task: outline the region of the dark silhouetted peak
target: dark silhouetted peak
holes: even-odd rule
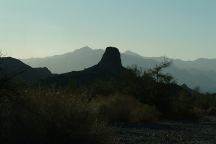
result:
[[[48,68],[46,67],[42,67],[44,68],[33,68],[34,70],[39,72],[43,74],[44,75],[51,75],[52,74]]]
[[[98,65],[100,68],[111,69],[121,69],[122,67],[121,58],[120,53],[118,49],[114,47],[107,47],[105,53],[104,53],[102,58]]]
[[[122,66],[120,53],[118,49],[114,47],[107,47],[100,62],[97,64],[91,67],[85,69],[81,71],[76,71],[63,74],[56,75],[53,77],[48,78],[46,82],[44,83],[60,85],[62,86],[66,85],[72,80],[76,82],[80,85],[84,84],[89,84],[98,80],[101,80],[118,79],[122,72],[126,71],[126,69]]]
[[[19,60],[11,57],[4,57],[0,59],[0,68],[4,70],[6,72],[21,70],[21,71],[23,70],[27,70],[31,69],[31,67],[25,64]]]
[[[4,57],[0,59],[0,79],[3,78],[7,77],[11,77],[14,79],[18,79],[22,81],[31,82],[35,82],[48,77],[52,75],[52,73],[46,67],[42,68],[33,68],[25,64],[19,60],[11,57]]]

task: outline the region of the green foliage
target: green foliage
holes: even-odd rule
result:
[[[166,84],[174,82],[173,79],[174,79],[171,75],[167,74],[163,74],[163,69],[167,68],[168,67],[172,64],[172,61],[168,60],[169,59],[165,58],[164,59],[160,64],[155,66],[154,68],[150,69],[149,70],[145,72],[145,74],[150,75],[155,82],[158,83],[168,83]]]

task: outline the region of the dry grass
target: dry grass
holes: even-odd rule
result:
[[[5,127],[1,131],[1,136],[4,141],[8,143],[15,143],[19,142],[24,143],[55,143],[59,144],[70,143],[85,144],[83,143],[94,144],[110,144],[117,143],[115,136],[111,128],[107,127],[105,123],[97,118],[97,116],[90,104],[85,100],[84,95],[74,95],[65,91],[60,91],[44,89],[34,89],[36,90],[25,91],[25,94],[20,95],[19,99],[13,102],[11,101],[6,101],[11,105],[5,104],[0,105],[5,108],[4,110],[4,117],[1,117],[1,126]]]
[[[101,97],[94,101],[97,106],[94,107],[97,107],[100,114],[101,115],[111,122],[133,122],[131,123],[140,122],[150,122],[157,121],[159,118],[161,114],[157,109],[155,106],[152,106],[147,104],[143,104],[134,98],[135,97],[127,96],[117,95],[106,97]]]

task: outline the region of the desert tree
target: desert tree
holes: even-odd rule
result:
[[[156,65],[154,68],[150,69],[145,72],[146,75],[150,75],[155,81],[157,83],[169,83],[174,82],[174,78],[169,74],[168,73],[164,74],[163,71],[164,69],[169,67],[170,65],[171,67],[172,61],[165,57],[164,57],[162,62],[161,63]]]

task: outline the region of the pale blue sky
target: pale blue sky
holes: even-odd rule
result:
[[[19,58],[34,57],[40,57],[68,52],[87,45],[93,48],[104,48],[108,46],[117,46],[121,51],[130,50],[136,52],[144,56],[166,56],[174,58],[180,58],[188,60],[201,57],[216,58],[216,0],[0,0],[0,47],[7,55]]]

